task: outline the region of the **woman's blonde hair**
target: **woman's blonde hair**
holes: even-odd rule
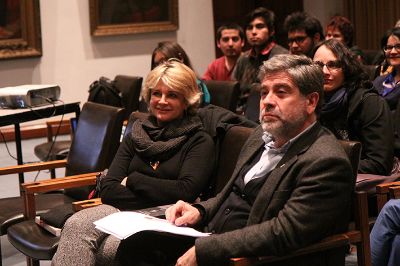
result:
[[[187,112],[190,114],[195,114],[200,103],[201,93],[197,85],[197,79],[195,73],[188,67],[182,63],[178,59],[172,58],[161,64],[152,70],[148,75],[145,82],[144,87],[142,91],[142,96],[148,106],[150,101],[151,95],[151,90],[156,87],[160,80],[167,86],[183,95],[187,105]]]

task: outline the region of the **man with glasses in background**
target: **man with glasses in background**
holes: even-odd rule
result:
[[[271,11],[263,7],[259,7],[252,11],[246,16],[245,25],[245,30],[247,41],[251,48],[239,58],[234,75],[235,79],[241,83],[241,96],[238,105],[237,112],[241,113],[244,111],[249,93],[255,82],[257,84],[260,83],[257,77],[259,69],[263,62],[278,54],[287,54],[289,51],[275,42],[275,14]]]
[[[288,35],[288,44],[290,53],[299,55],[303,54],[309,57],[313,57],[312,56],[313,49],[319,42],[324,40],[323,29],[318,19],[304,12],[295,12],[286,17],[284,24],[284,28]]]

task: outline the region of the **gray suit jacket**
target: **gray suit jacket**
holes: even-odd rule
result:
[[[348,225],[351,197],[354,182],[351,165],[344,151],[331,133],[316,123],[308,132],[297,139],[291,146],[277,166],[271,173],[259,193],[253,205],[245,228],[211,236],[197,239],[195,243],[196,249],[196,254],[199,265],[221,265],[230,257],[281,255],[316,242],[329,235],[345,231]],[[209,221],[229,194],[234,181],[240,170],[244,165],[264,143],[261,137],[263,133],[262,128],[258,127],[245,144],[243,148],[231,179],[222,191],[215,197],[201,204],[205,210],[204,222]],[[323,260],[328,262],[335,259],[324,253]],[[320,263],[321,257],[317,259],[319,265],[329,265],[329,263]],[[307,265],[317,265],[312,263],[307,258]],[[298,260],[296,265],[302,265]],[[344,262],[344,251],[342,257]]]

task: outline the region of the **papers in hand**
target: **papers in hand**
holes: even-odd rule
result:
[[[141,231],[153,231],[166,232],[174,234],[190,236],[197,237],[202,237],[207,236],[210,234],[200,232],[192,228],[188,227],[179,227],[174,225],[165,219],[161,219],[136,212],[124,211],[112,214],[94,222],[97,229],[106,233],[113,235],[119,239],[125,239],[134,234]]]

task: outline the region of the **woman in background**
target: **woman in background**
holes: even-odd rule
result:
[[[393,132],[390,111],[385,101],[378,94],[369,80],[368,76],[364,71],[361,64],[352,56],[350,51],[339,41],[334,39],[321,42],[316,48],[313,61],[322,67],[324,75],[324,94],[325,102],[321,110],[320,119],[321,123],[333,132],[338,139],[346,140],[359,141],[362,145],[362,152],[358,172],[362,173],[382,175],[390,175],[393,163]]]
[[[69,218],[64,226],[58,248],[52,262],[53,265],[112,265],[115,254],[120,242],[118,239],[95,229],[93,222],[120,210],[133,210],[174,203],[178,200],[185,200],[193,202],[205,188],[214,169],[214,147],[212,139],[202,128],[201,120],[196,114],[200,101],[201,94],[198,89],[194,72],[187,66],[177,61],[169,60],[159,65],[150,72],[146,80],[143,90],[142,95],[149,107],[149,116],[145,119],[135,121],[132,127],[132,133],[124,138],[106,176],[101,182],[100,196],[104,205],[79,211]]]
[[[330,19],[325,29],[326,33],[325,39],[327,40],[332,39],[336,39],[342,42],[351,52],[356,58],[359,62],[364,63],[364,56],[362,51],[357,46],[353,44],[354,30],[353,25],[348,18],[341,16],[335,16]]]
[[[388,104],[391,111],[394,124],[394,135],[395,133],[394,152],[396,157],[400,159],[400,143],[399,120],[399,113],[397,113],[396,109],[399,104],[400,98],[400,27],[389,30],[382,39],[382,49],[385,55],[385,62],[390,66],[391,70],[390,72],[384,75],[379,76],[372,82],[380,95],[385,99]],[[399,165],[397,171],[400,171],[400,162]]]
[[[151,61],[151,69],[154,69],[156,66],[165,61],[172,58],[175,58],[179,60],[184,64],[193,70],[190,60],[188,56],[184,50],[178,43],[174,42],[167,41],[163,41],[158,43],[156,47],[153,51]],[[202,106],[209,104],[211,98],[208,90],[205,84],[197,77],[197,83],[203,95],[202,100]]]
[[[382,49],[385,54],[385,58],[387,63],[392,67],[392,72],[388,74],[380,76],[375,79],[373,83],[375,87],[378,91],[381,96],[387,101],[391,110],[395,110],[400,98],[400,27],[391,29],[387,32],[382,40]]]

